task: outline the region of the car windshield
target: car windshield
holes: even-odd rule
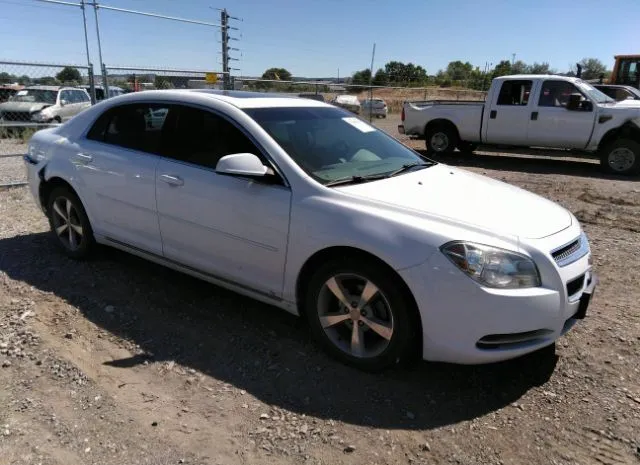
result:
[[[616,101],[588,83],[583,81],[580,81],[575,83],[580,89],[580,90],[586,94],[589,98],[597,103],[612,103]]]
[[[11,101],[20,102],[33,102],[54,104],[56,103],[57,91],[52,90],[34,89],[25,89],[18,92],[12,97],[10,99]]]
[[[295,108],[268,108],[248,109],[244,111],[267,131],[297,164],[315,179],[324,184],[343,179],[374,177],[392,173],[409,165],[426,163],[419,155],[393,138],[350,113],[338,108],[297,107]]]

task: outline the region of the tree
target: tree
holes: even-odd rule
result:
[[[595,58],[583,58],[579,63],[582,67],[582,73],[581,78],[587,80],[600,78],[601,75],[606,75],[608,72],[606,67],[599,59]]]
[[[273,67],[275,68],[270,68],[265,71],[262,76],[262,79],[269,80],[273,80],[290,81],[292,77],[291,73],[287,70],[283,68],[277,68]]]
[[[32,81],[34,85],[55,85],[59,84],[58,80],[54,77],[50,76],[45,77],[32,79],[34,80]]]
[[[511,69],[511,63],[507,60],[502,60],[496,66],[493,70],[492,73],[492,77],[494,78],[507,75],[512,74]]]
[[[80,83],[82,80],[80,73],[76,68],[69,67],[65,67],[56,75],[56,79],[61,82],[65,83],[66,82],[73,82]]]
[[[387,84],[389,80],[388,74],[383,70],[385,69],[378,69],[375,74],[373,80],[373,84],[376,85],[380,86],[387,85]]]
[[[532,67],[520,60],[518,60],[511,65],[511,70],[512,74],[527,74],[532,73]]]
[[[457,81],[465,81],[469,78],[471,73],[474,67],[468,62],[463,63],[462,61],[458,60],[449,63],[446,70],[446,74],[450,80]]]
[[[556,71],[551,69],[549,63],[545,62],[539,63],[535,62],[531,65],[530,69],[530,73],[535,74],[554,74],[555,72]]]
[[[404,63],[396,61],[392,61],[385,64],[384,70],[379,70],[386,75],[386,81],[390,84],[402,84],[404,85],[413,83],[418,85],[426,83],[428,79],[427,72],[422,66],[411,63]]]
[[[369,80],[371,76],[371,72],[370,69],[364,69],[354,73],[352,77],[352,84],[368,85],[369,84]]]

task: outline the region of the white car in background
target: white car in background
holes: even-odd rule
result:
[[[388,109],[386,103],[383,99],[364,99],[361,105],[362,114],[367,117],[371,115],[380,118],[386,118],[388,114]]]
[[[360,369],[378,370],[420,354],[424,359],[470,364],[492,362],[516,357],[552,344],[584,316],[596,283],[588,241],[575,216],[555,203],[505,183],[425,159],[390,136],[343,110],[318,101],[246,92],[199,90],[171,90],[134,93],[106,100],[59,127],[40,131],[31,138],[25,160],[32,195],[48,218],[57,245],[69,258],[87,258],[98,243],[115,247],[303,316],[320,344],[333,356]],[[163,121],[147,124],[149,114],[164,115]]]
[[[361,105],[359,99],[354,95],[342,94],[344,95],[338,95],[332,99],[330,103],[338,107],[343,108],[351,112],[356,114],[360,114],[361,109]]]

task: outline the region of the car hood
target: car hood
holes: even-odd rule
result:
[[[391,178],[359,184],[337,187],[342,192],[421,216],[438,217],[501,234],[533,239],[545,237],[567,228],[572,224],[572,215],[565,209],[553,202],[530,192],[496,180],[442,164]]]
[[[640,110],[640,100],[635,100],[627,99],[629,100],[624,100],[614,103],[608,104],[608,108],[613,108],[628,109],[628,108]]]
[[[47,107],[51,106],[51,104],[42,102],[7,102],[0,104],[0,111],[5,112],[34,112],[39,111]]]

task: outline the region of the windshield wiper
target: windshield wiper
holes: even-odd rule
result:
[[[433,166],[435,163],[414,162],[414,163],[405,164],[400,168],[387,174],[386,173],[386,177],[392,177],[418,167],[427,168],[425,167]]]
[[[340,185],[355,184],[376,180],[383,179],[387,177],[387,175],[383,175],[377,174],[379,175],[359,176],[351,176],[334,180],[324,184],[327,187]]]
[[[329,187],[339,185],[354,184],[389,178],[418,167],[425,168],[435,165],[435,163],[421,162],[417,162],[404,165],[400,168],[391,172],[380,174],[364,176],[351,176],[334,180],[329,182],[324,185]]]

